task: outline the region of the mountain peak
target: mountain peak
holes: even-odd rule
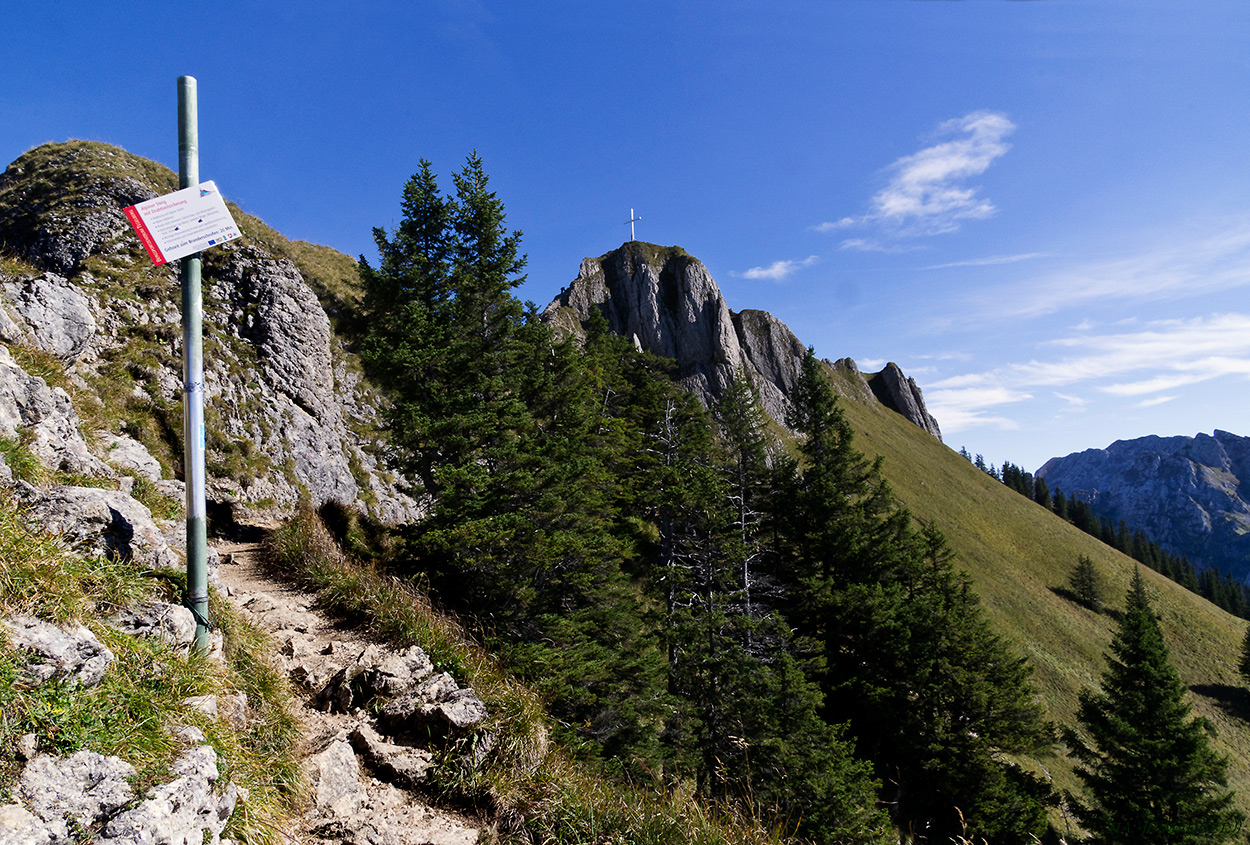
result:
[[[638,349],[677,361],[679,382],[711,406],[739,373],[749,379],[767,413],[783,425],[790,406],[789,396],[799,377],[806,347],[782,321],[762,310],[731,311],[706,266],[679,246],[665,246],[632,240],[601,256],[583,258],[578,276],[544,309],[544,317],[559,333],[581,337],[594,311],[601,313],[614,333],[632,339]],[[940,438],[937,422],[926,412],[919,387],[892,364],[892,371],[874,376],[875,389],[852,364],[843,369],[854,376],[855,384],[842,390],[857,401],[878,401]]]

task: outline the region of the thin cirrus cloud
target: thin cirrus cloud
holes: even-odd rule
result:
[[[1227,313],[1201,318],[1161,321],[1146,325],[1136,332],[1064,337],[1044,345],[1067,353],[1051,360],[1033,360],[978,373],[968,373],[940,380],[926,387],[926,406],[951,433],[977,426],[1015,427],[1011,419],[999,415],[1001,406],[1031,398],[1034,391],[1050,388],[1052,394],[1071,405],[1084,405],[1091,399],[1074,394],[1072,388],[1118,399],[1140,399],[1136,407],[1148,407],[1172,400],[1176,389],[1224,377],[1250,378],[1250,314]],[[1068,389],[1062,394],[1054,388]]]
[[[1017,263],[1042,258],[1051,257],[1052,253],[1038,252],[1033,252],[1013,255],[984,257],[985,258],[970,259],[928,266],[921,269],[926,270],[936,270],[954,268],[992,266],[996,266]]]
[[[967,180],[982,174],[1011,148],[1005,139],[1017,128],[1004,114],[990,111],[978,111],[940,124],[936,134],[941,141],[895,161],[886,171],[891,174],[888,184],[872,197],[868,213],[858,217],[847,217],[813,226],[814,231],[828,233],[875,223],[893,237],[912,237],[957,231],[964,221],[985,219],[997,213],[994,203],[979,194],[979,188],[966,185]],[[862,249],[877,242],[870,239],[849,239],[842,244],[843,249]]]
[[[1126,255],[1084,262],[1051,272],[1022,279],[1011,287],[1000,287],[983,295],[974,308],[982,319],[991,320],[1036,318],[1100,301],[1129,300],[1136,302],[1191,296],[1244,286],[1250,283],[1250,219],[1237,219],[1196,234],[1174,234],[1163,244]]]
[[[775,282],[781,282],[797,271],[811,266],[819,261],[819,256],[812,255],[803,260],[779,260],[774,262],[766,267],[753,267],[739,274],[734,274],[746,279],[759,280],[767,280]]]

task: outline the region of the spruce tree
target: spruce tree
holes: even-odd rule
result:
[[[1240,674],[1247,683],[1250,684],[1250,626],[1248,626],[1243,637],[1239,667]]]
[[[1076,773],[1085,786],[1085,797],[1073,800],[1074,811],[1094,842],[1109,845],[1210,845],[1233,840],[1244,818],[1233,806],[1226,778],[1227,760],[1210,749],[1210,724],[1194,716],[1185,700],[1186,688],[1172,664],[1138,568],[1128,593],[1125,612],[1111,646],[1100,690],[1081,693],[1078,717],[1081,730],[1066,729],[1063,736],[1079,763]]]
[[[1034,751],[1049,739],[1024,664],[990,631],[968,579],[952,567],[953,554],[934,526],[915,528],[881,476],[879,459],[871,462],[854,448],[852,432],[821,365],[809,351],[796,390],[790,424],[800,432],[802,463],[778,460],[779,489],[772,512],[777,570],[786,581],[786,608],[806,671],[823,692],[825,721],[849,726],[859,754],[871,761],[884,786],[881,797],[900,829],[943,841],[964,829],[997,843],[1023,842],[1046,831],[1047,785],[1002,760],[1001,752]]]
[[[1081,554],[1071,574],[1069,581],[1069,586],[1073,594],[1082,605],[1095,612],[1101,612],[1103,600],[1101,579],[1098,574],[1091,559],[1087,555]]]

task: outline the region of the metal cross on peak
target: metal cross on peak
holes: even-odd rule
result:
[[[634,230],[634,223],[642,220],[641,216],[635,216],[633,207],[630,210],[631,219],[624,223],[631,226],[631,241],[635,241]]]

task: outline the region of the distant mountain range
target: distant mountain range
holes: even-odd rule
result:
[[[1213,435],[1163,437],[1153,436],[1117,441],[1104,449],[1092,449],[1049,460],[1036,473],[1052,491],[1061,490],[1067,497],[1088,502],[1095,515],[1143,532],[1167,552],[1187,557],[1197,568],[1214,567],[1244,581],[1250,580],[1250,489],[1242,489],[1242,480],[1250,481],[1250,438],[1215,429]]]

